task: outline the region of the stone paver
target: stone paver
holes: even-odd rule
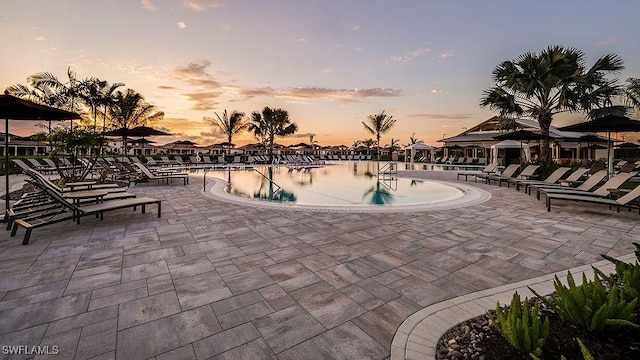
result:
[[[128,191],[163,200],[163,217],[157,218],[153,207],[144,214],[130,209],[107,213],[104,220],[85,218],[79,225],[71,222],[35,229],[29,246],[21,246],[21,231],[16,238],[0,232],[0,345],[57,345],[63,358],[129,359],[354,358],[380,359],[430,355],[428,335],[436,338],[456,320],[510,299],[512,291],[533,278],[553,279],[547,275],[598,261],[602,252],[616,257],[634,252],[632,242],[640,239],[639,215],[634,212],[615,213],[607,208],[559,201],[549,214],[541,201],[509,188],[456,181],[454,172],[403,172],[407,176],[470,185],[491,193],[490,199],[467,206],[390,212],[318,209],[314,211],[278,206],[253,206],[202,195],[202,174],[193,177],[190,185],[138,184]]]

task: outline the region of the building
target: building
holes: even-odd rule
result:
[[[437,141],[443,143],[444,156],[451,156],[491,159],[491,147],[502,141],[494,138],[509,131],[501,129],[499,117],[495,116],[468,129],[457,135]],[[558,161],[572,161],[584,159],[606,158],[606,149],[596,149],[592,144],[578,140],[588,133],[560,131],[552,125],[549,130],[552,159]],[[515,128],[539,133],[540,129],[537,120],[523,119],[514,119]],[[497,156],[498,160],[503,162],[508,159],[521,157],[519,149],[501,149]],[[531,151],[531,156],[534,161],[539,153],[540,141],[525,141],[521,143],[528,145]],[[593,143],[606,143],[607,138],[597,136]]]

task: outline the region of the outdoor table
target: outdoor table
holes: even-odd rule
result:
[[[94,181],[83,181],[79,182],[76,182],[66,183],[65,186],[70,188],[70,191],[74,192],[74,188],[82,186],[86,186],[90,189],[93,187],[91,186],[96,184],[96,182]]]
[[[78,191],[69,193],[64,195],[66,199],[67,198],[71,199],[74,206],[79,207],[81,200],[90,199],[95,198],[97,203],[103,202],[104,196],[108,194],[108,191],[96,190],[87,190],[85,191]],[[74,210],[74,216],[76,216],[76,221],[79,225],[80,220],[79,213],[75,208]]]

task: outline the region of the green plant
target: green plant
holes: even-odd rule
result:
[[[577,341],[581,350],[582,355],[584,360],[595,360],[593,356],[583,342],[578,338],[577,337]],[[533,360],[539,360],[541,359],[533,354],[529,354]],[[565,355],[561,356],[561,360],[566,360],[566,359]]]
[[[548,298],[542,297],[530,288],[533,293],[565,319],[590,331],[601,331],[614,329],[623,326],[639,327],[631,321],[636,317],[633,312],[637,303],[637,298],[628,303],[623,297],[619,288],[615,284],[608,293],[603,285],[597,271],[594,270],[594,281],[588,281],[583,272],[582,285],[576,285],[572,275],[568,271],[567,280],[569,287],[565,287],[556,276],[554,282],[555,292]]]
[[[636,248],[635,252],[637,259],[635,263],[626,263],[622,261],[603,254],[601,256],[615,264],[617,278],[621,286],[622,294],[625,300],[630,301],[637,299],[640,295],[640,263],[637,261],[640,260],[640,243],[633,243]],[[614,284],[614,280],[610,279],[609,283],[613,286]]]
[[[526,297],[524,303],[521,302],[519,294],[515,292],[509,307],[502,308],[498,302],[496,308],[496,317],[488,316],[493,320],[494,324],[499,331],[509,342],[514,347],[526,353],[532,353],[537,356],[540,356],[542,352],[542,347],[548,336],[549,332],[549,321],[546,317],[543,323],[541,320],[537,302],[531,307]]]

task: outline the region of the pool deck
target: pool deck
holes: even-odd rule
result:
[[[415,211],[358,213],[257,207],[202,196],[202,174],[193,176],[189,185],[138,184],[129,191],[163,200],[162,217],[157,219],[154,206],[144,214],[129,209],[106,213],[103,222],[87,216],[79,225],[69,222],[34,230],[29,246],[21,246],[22,230],[13,239],[6,231],[0,234],[0,345],[57,346],[60,354],[51,358],[104,359],[239,359],[243,358],[314,359],[340,358],[359,359],[430,357],[416,346],[425,337],[426,346],[434,346],[422,331],[431,327],[445,330],[478,310],[474,300],[492,309],[494,296],[506,296],[517,287],[549,280],[549,275],[601,261],[602,252],[617,257],[633,253],[632,241],[640,241],[640,216],[635,212],[617,212],[598,206],[559,201],[548,214],[543,203],[512,188],[466,182],[492,194],[489,200],[464,207]],[[454,172],[400,172],[404,176],[457,183]],[[0,358],[30,358],[34,355],[12,356],[0,354]],[[444,317],[447,308],[460,315]]]

